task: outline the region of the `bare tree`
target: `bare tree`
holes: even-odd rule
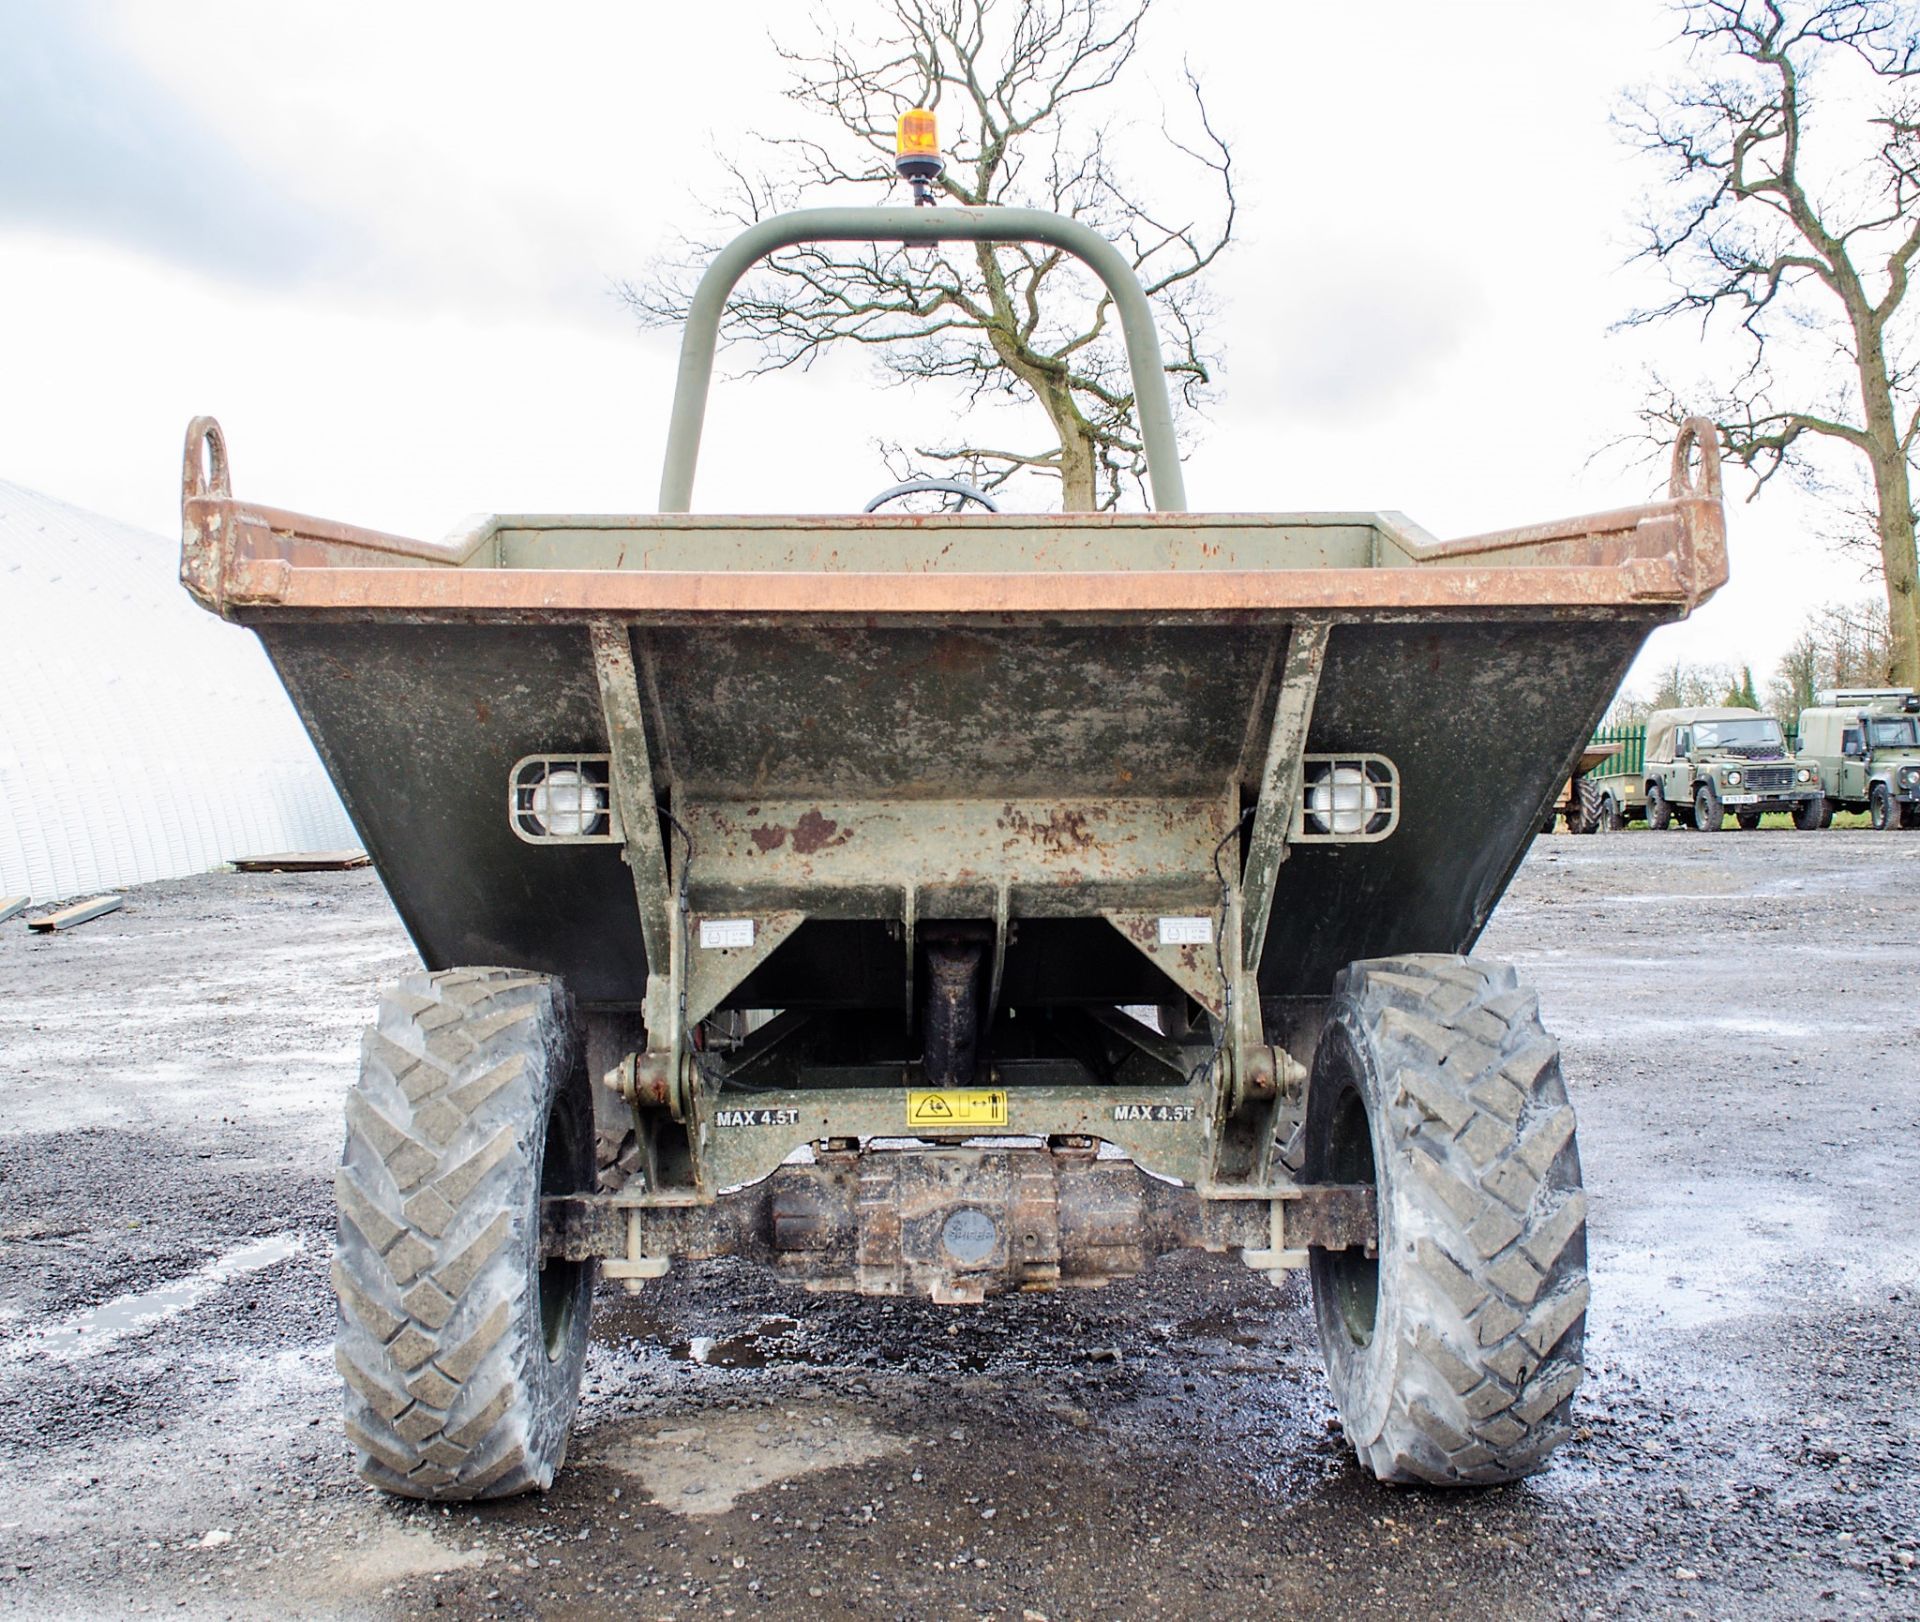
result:
[[[826,135],[769,140],[765,169],[727,159],[735,191],[714,225],[715,238],[806,199],[894,190],[894,122],[910,106],[936,108],[949,162],[938,187],[962,206],[1033,205],[1076,217],[1116,241],[1141,279],[1155,309],[1178,406],[1202,405],[1213,382],[1203,278],[1233,236],[1236,204],[1229,148],[1209,120],[1197,81],[1187,73],[1191,135],[1162,126],[1155,143],[1194,164],[1198,183],[1156,208],[1133,193],[1119,167],[1120,133],[1098,117],[1102,103],[1134,62],[1150,0],[872,0],[861,23],[881,32],[876,44],[853,33],[844,5],[816,14],[808,44],[775,46],[793,73],[789,99],[830,128]],[[991,491],[1025,470],[1057,478],[1065,510],[1110,509],[1143,484],[1145,461],[1128,367],[1109,294],[1062,251],[1010,243],[920,248],[819,244],[787,249],[742,283],[729,304],[722,339],[746,351],[748,375],[808,366],[833,346],[866,345],[889,380],[947,380],[971,405],[1002,398],[1037,400],[1052,430],[1049,443],[1012,449],[971,442],[887,451],[896,476],[935,465],[961,470]],[[696,275],[720,243],[705,239],[621,292],[645,324],[682,321]]]
[[[1811,613],[1802,629],[1781,660],[1769,689],[1770,707],[1785,723],[1794,724],[1801,710],[1814,704],[1821,688],[1885,686],[1889,681],[1893,658],[1885,606],[1875,600],[1852,604],[1829,604]]]
[[[1727,696],[1738,688],[1739,678],[1729,666],[1714,664],[1694,664],[1678,658],[1656,673],[1652,687],[1644,691],[1621,688],[1603,719],[1602,729],[1644,726],[1653,710],[1737,702]]]
[[[1671,86],[1631,98],[1621,119],[1632,140],[1664,165],[1665,181],[1650,197],[1641,253],[1666,267],[1675,291],[1672,299],[1629,318],[1634,325],[1685,315],[1726,331],[1745,347],[1744,369],[1711,405],[1730,456],[1755,475],[1755,495],[1780,470],[1830,499],[1850,481],[1835,468],[1863,470],[1871,492],[1863,507],[1884,579],[1898,679],[1920,686],[1920,582],[1917,578],[1912,480],[1920,407],[1913,313],[1905,306],[1920,235],[1920,38],[1911,6],[1891,0],[1682,0],[1677,7],[1692,69]],[[1648,417],[1676,425],[1683,410],[1671,386],[1656,378]]]
[[[1648,710],[1721,704],[1727,701],[1725,696],[1734,685],[1736,679],[1729,667],[1715,664],[1695,665],[1678,660],[1659,674],[1648,704]]]

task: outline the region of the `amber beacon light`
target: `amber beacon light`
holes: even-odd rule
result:
[[[899,116],[896,141],[896,172],[911,183],[915,205],[920,206],[931,205],[936,201],[930,185],[944,170],[944,160],[940,152],[936,118],[931,110],[915,107]]]

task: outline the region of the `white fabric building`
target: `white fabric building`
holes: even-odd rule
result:
[[[238,856],[357,847],[358,840],[255,636],[203,612],[177,583],[178,544],[0,481],[0,896],[26,894],[41,902],[208,870]]]

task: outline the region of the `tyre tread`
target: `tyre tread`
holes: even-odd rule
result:
[[[1581,1190],[1573,1112],[1568,1103],[1556,1046],[1540,1026],[1537,1002],[1507,967],[1471,959],[1415,956],[1356,963],[1343,975],[1343,988],[1369,1017],[1396,1118],[1393,1140],[1405,1146],[1416,1175],[1397,1179],[1403,1231],[1415,1234],[1411,1257],[1416,1328],[1406,1352],[1414,1366],[1397,1384],[1381,1434],[1361,1451],[1381,1479],[1449,1484],[1500,1484],[1536,1470],[1567,1432],[1567,1414],[1581,1376],[1587,1287],[1585,1264],[1586,1197]]]
[[[522,1247],[509,1245],[517,1208],[540,1178],[519,1128],[555,1043],[576,1043],[570,1004],[557,982],[521,971],[482,968],[409,975],[384,997],[363,1043],[361,1082],[348,1097],[346,1150],[335,1181],[341,1232],[332,1271],[340,1315],[335,1361],[345,1384],[346,1432],[363,1478],[393,1494],[419,1498],[491,1498],[549,1484],[557,1463],[529,1444],[530,1404],[507,1333],[525,1313]]]

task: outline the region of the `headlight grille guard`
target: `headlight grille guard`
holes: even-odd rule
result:
[[[1382,754],[1358,753],[1308,754],[1303,757],[1301,795],[1294,812],[1289,842],[1299,844],[1372,843],[1388,838],[1398,826],[1401,800],[1399,773],[1393,762]]]
[[[509,771],[508,817],[511,830],[522,841],[534,844],[623,844],[624,834],[611,789],[611,756],[604,754],[538,754],[520,758]],[[568,831],[554,831],[554,824]]]

